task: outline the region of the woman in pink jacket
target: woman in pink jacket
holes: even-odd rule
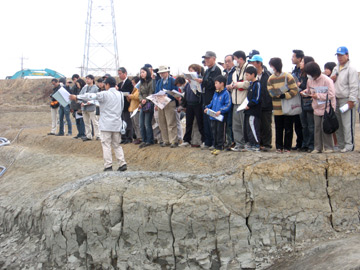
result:
[[[334,150],[334,146],[332,134],[327,134],[323,132],[323,125],[322,125],[325,108],[326,99],[328,95],[328,100],[327,111],[329,110],[330,102],[335,111],[336,106],[335,89],[333,81],[328,77],[322,73],[318,64],[314,62],[310,62],[306,64],[304,69],[307,74],[309,78],[307,84],[307,88],[300,95],[307,96],[312,96],[312,106],[314,110],[314,124],[315,128],[314,141],[314,150],[310,153],[332,153]]]

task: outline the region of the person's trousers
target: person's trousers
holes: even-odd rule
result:
[[[198,129],[201,135],[201,141],[204,142],[205,138],[204,134],[203,117],[203,112],[201,104],[193,106],[191,105],[187,105],[186,110],[186,131],[182,141],[190,143],[192,138],[191,139],[192,133],[194,120],[196,117],[197,126],[198,124]]]
[[[211,125],[212,133],[214,141],[214,145],[215,149],[219,150],[223,150],[225,139],[225,129],[226,127],[225,122],[223,122],[215,120],[209,120],[211,121]]]
[[[90,112],[82,111],[84,124],[85,126],[85,134],[88,139],[92,139],[92,130],[91,123],[93,124],[94,132],[94,136],[96,137],[100,137],[99,127],[98,122],[96,118],[95,111]]]
[[[180,112],[177,112],[177,108],[176,111],[176,115],[177,131],[177,141],[181,141],[183,138],[183,130],[180,117]]]
[[[232,128],[232,114],[233,114],[232,110],[230,110],[226,119],[226,143],[229,147],[234,141],[234,140]]]
[[[300,113],[301,122],[303,129],[303,137],[302,148],[307,148],[311,150],[315,149],[314,148],[314,115],[313,111],[302,111],[301,115]]]
[[[348,100],[349,99],[338,99],[337,97],[336,102],[336,109],[335,113],[339,123],[339,128],[336,132],[336,135],[338,143],[338,147],[341,149],[346,149],[349,151],[353,151],[355,147],[355,120],[356,116],[355,114],[356,110],[354,106],[354,108],[343,113],[340,112],[339,108],[346,104]]]
[[[84,123],[83,118],[80,118],[76,119],[76,125],[78,132],[77,137],[84,137],[85,135],[85,127]]]
[[[300,115],[294,115],[293,118],[294,125],[295,129],[296,137],[297,135],[296,144],[296,148],[300,148],[302,147],[303,137],[303,131],[301,122],[300,117]]]
[[[211,121],[209,115],[205,114],[203,114],[203,118],[204,132],[204,144],[209,147],[214,145],[212,129],[211,125]],[[204,108],[203,106],[203,110],[204,112]]]
[[[245,114],[245,119],[246,129],[245,127],[246,133],[246,141],[248,144],[249,142],[251,146],[260,146],[260,121],[259,117],[252,115]]]
[[[52,122],[51,133],[55,134],[56,133],[57,125],[58,112],[58,108],[51,108],[51,116]]]
[[[115,156],[119,166],[120,167],[126,164],[123,150],[120,144],[121,140],[121,136],[120,132],[101,131],[101,141],[103,153],[104,165],[105,168],[112,166],[112,147],[114,150]]]
[[[158,111],[154,111],[153,114],[152,124],[153,134],[153,138],[160,142],[162,141],[160,128],[159,126],[159,122]]]
[[[152,110],[145,112],[144,113],[142,109],[140,111],[140,129],[142,141],[149,144],[153,144],[154,142],[153,132],[152,125],[152,121],[154,113],[154,111]]]
[[[140,119],[140,112],[138,111],[131,119],[132,125],[134,129],[135,133],[137,139],[141,139],[140,127],[139,123]]]
[[[314,131],[315,129],[314,138],[314,149],[319,151],[328,150],[332,150],[334,149],[334,145],[333,138],[332,134],[327,134],[323,132],[323,116],[320,116],[314,115],[314,126],[315,124]]]
[[[70,107],[69,105],[65,106],[67,107],[59,106],[59,134],[64,134],[64,114],[66,119],[66,120],[68,127],[68,134],[72,134],[72,123],[70,117]]]
[[[272,144],[272,111],[263,111],[261,112],[260,123],[261,121],[260,130],[260,145],[265,147],[270,148],[272,147],[271,142]]]
[[[131,113],[128,111],[123,111],[122,116],[122,120],[126,122],[127,125],[125,134],[123,135],[122,136],[122,141],[124,141],[131,142],[133,138],[133,129],[132,122],[130,117]]]
[[[173,144],[178,142],[178,132],[176,116],[176,105],[175,101],[171,101],[163,108],[165,109],[158,109],[159,121],[159,125],[163,142],[167,144],[169,143]]]
[[[239,111],[238,113],[237,108],[241,105],[233,104],[233,116],[232,125],[233,131],[234,141],[237,146],[244,146],[245,142],[244,133],[244,113],[243,111]]]
[[[275,135],[276,149],[284,150],[291,150],[292,141],[293,137],[293,128],[294,116],[282,115],[281,115],[273,117],[275,118]]]

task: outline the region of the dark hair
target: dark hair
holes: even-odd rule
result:
[[[304,52],[301,50],[293,50],[293,52],[296,56],[296,58],[302,58],[300,59],[304,58]]]
[[[106,79],[104,83],[107,84],[109,84],[111,88],[112,87],[115,87],[116,83],[116,79],[113,77],[110,77],[106,78]]]
[[[144,67],[141,68],[141,70],[144,70],[147,74],[145,79],[141,78],[141,75],[140,78],[141,83],[148,82],[150,82],[152,78],[151,77],[151,73],[149,69],[144,66]]]
[[[137,83],[141,80],[140,79],[138,76],[134,76],[134,78],[133,76],[131,80],[132,80],[136,81],[134,82]]]
[[[82,89],[86,84],[84,80],[80,78],[77,80],[77,83],[81,84],[80,85],[80,89]]]
[[[73,74],[72,76],[72,80],[76,78],[77,79],[78,79],[81,77],[77,74]]]
[[[127,70],[123,67],[121,67],[117,70],[120,71],[123,73],[127,73]]]
[[[282,71],[282,60],[280,58],[276,57],[272,58],[271,58],[269,62],[269,65],[274,67],[276,70],[276,71],[281,73]]]
[[[304,71],[305,69],[306,74],[310,75],[315,78],[319,77],[321,75],[321,71],[320,67],[315,61],[307,63],[304,67]]]
[[[186,81],[184,77],[183,77],[180,76],[176,78],[174,83],[177,87],[177,85],[182,85],[186,83]]]
[[[104,79],[102,78],[100,78],[96,81],[99,83],[100,83],[104,82]]]
[[[191,67],[198,75],[202,75],[202,67],[200,65],[196,64],[192,64],[188,67],[188,71]]]
[[[58,83],[59,82],[58,79],[55,78],[50,81],[53,82]]]
[[[228,57],[230,56],[232,59],[233,61],[234,59],[234,55],[230,54],[229,54],[225,56],[224,60]]]
[[[93,75],[90,74],[85,77],[88,78],[92,80],[94,85],[95,83],[95,79]]]
[[[304,77],[306,76],[306,73],[304,69],[305,69],[305,65],[310,62],[314,62],[315,61],[313,57],[309,56],[304,56],[303,60],[304,62],[304,68],[301,72],[301,76]]]
[[[245,62],[246,61],[246,57],[247,59],[245,52],[243,51],[237,51],[233,53],[234,56],[238,58],[242,58]]]
[[[61,77],[59,80],[60,83],[66,84],[66,78],[65,77]]]
[[[227,81],[225,76],[221,75],[217,75],[219,76],[215,77],[214,82],[218,81],[219,83],[223,83],[225,87]]]
[[[245,73],[252,74],[254,74],[256,77],[257,73],[257,69],[253,66],[250,66],[246,68]]]
[[[334,66],[335,68],[337,64],[334,62],[328,62],[324,65],[324,69],[328,69],[332,72],[334,68]]]

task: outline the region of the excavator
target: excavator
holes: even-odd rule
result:
[[[65,78],[65,76],[58,72],[51,69],[46,68],[44,69],[24,69],[17,72],[12,76],[7,76],[6,79],[16,79],[21,78],[41,76],[42,77],[64,78]]]

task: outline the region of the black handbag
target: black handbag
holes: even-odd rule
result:
[[[331,100],[329,100],[329,112],[327,112],[328,96],[328,94],[326,98],[325,109],[323,119],[323,129],[324,133],[329,134],[331,134],[335,132],[339,127],[339,123],[336,116],[333,108],[331,105]]]

